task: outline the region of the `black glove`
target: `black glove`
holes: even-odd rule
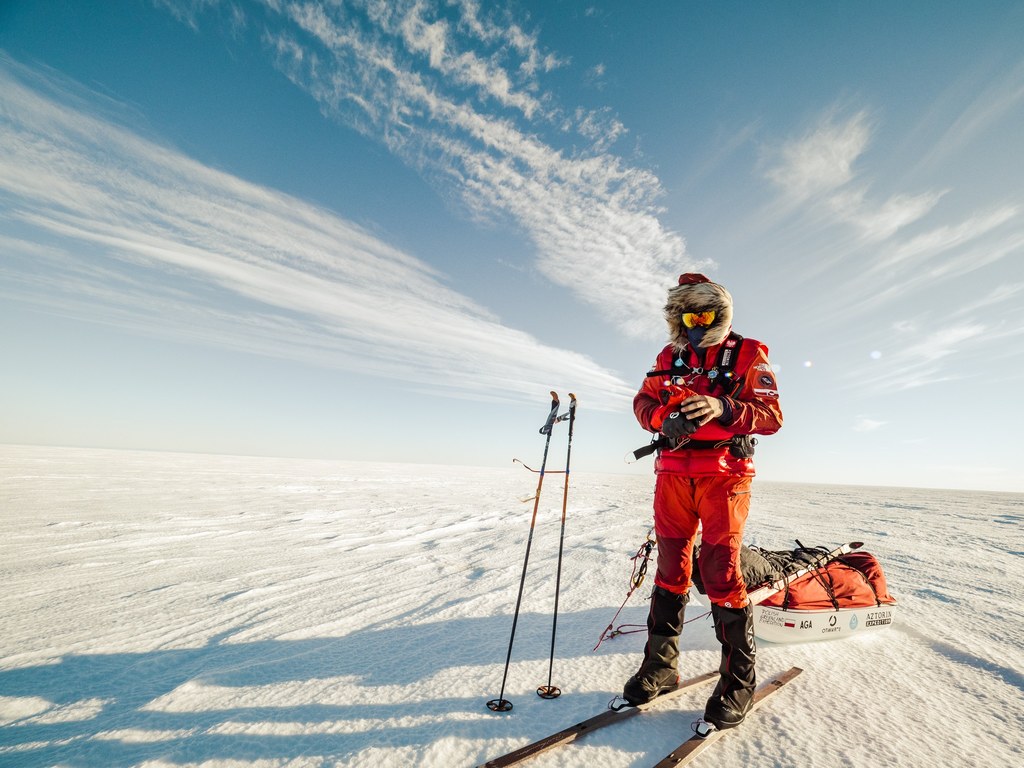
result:
[[[664,421],[661,427],[661,433],[666,437],[672,439],[678,439],[692,434],[696,431],[698,427],[696,423],[688,419],[679,411],[675,411],[668,416]]]

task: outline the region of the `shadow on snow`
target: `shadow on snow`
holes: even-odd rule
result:
[[[341,761],[372,747],[428,746],[443,736],[484,740],[520,738],[531,734],[529,718],[490,714],[484,703],[499,693],[511,626],[511,615],[361,630],[342,637],[231,643],[224,635],[199,648],[130,653],[67,655],[57,663],[0,671],[0,696],[39,697],[59,708],[99,699],[103,707],[86,719],[46,723],[27,718],[0,729],[0,765],[39,766],[125,766],[156,759],[174,763],[211,759],[284,759],[318,755]],[[367,688],[367,698],[343,705],[239,706],[213,710],[168,712],[146,706],[189,682],[239,689],[293,682],[300,683],[348,676]],[[522,614],[511,661],[536,661],[529,683],[535,685],[546,682],[550,649],[551,615]],[[603,609],[560,616],[555,671],[561,659],[588,655],[608,612]],[[415,692],[416,682],[455,667],[477,667],[449,697],[425,699]],[[411,685],[409,703],[375,703],[373,687]],[[253,733],[261,724],[288,723],[305,732],[284,735]],[[352,721],[397,720],[422,720],[421,724],[373,728]],[[614,691],[588,694],[587,706],[600,710]],[[522,697],[522,683],[512,669],[506,693]],[[347,722],[353,733],[316,733],[316,728],[345,728]],[[234,734],[217,730],[248,725],[250,732]],[[112,732],[131,730],[139,741],[126,740]],[[632,644],[617,649],[636,653]]]

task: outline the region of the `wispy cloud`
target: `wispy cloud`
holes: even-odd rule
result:
[[[872,263],[863,270],[853,291],[862,307],[869,310],[887,302],[896,301],[910,293],[923,291],[940,283],[963,278],[996,262],[1024,252],[1024,232],[1020,225],[1020,209],[1014,206],[1002,206],[973,215],[954,225],[942,225],[901,241],[895,241],[879,248]]]
[[[879,205],[868,194],[876,175],[892,187],[900,182],[889,173],[869,167],[863,155],[870,145],[873,125],[865,110],[840,120],[834,108],[827,111],[808,134],[782,146],[768,175],[779,187],[788,206],[776,221],[796,222],[821,237],[828,254],[818,259],[819,275],[842,285],[838,292],[830,285],[817,293],[818,314],[845,329],[856,323],[860,333],[873,335],[876,349],[885,349],[884,363],[852,369],[844,380],[850,389],[864,393],[889,393],[990,374],[991,361],[1019,355],[1019,342],[1024,333],[1024,312],[1015,304],[1019,283],[992,286],[992,276],[1008,272],[991,270],[997,262],[1019,259],[1024,252],[1023,200],[980,203],[973,213],[938,205],[946,196],[956,196],[954,187],[915,193],[898,192]],[[931,307],[907,319],[906,306]],[[986,116],[1001,111],[993,107]]]
[[[855,432],[872,432],[878,430],[888,422],[869,418],[865,416],[858,416],[852,428]]]
[[[949,96],[959,98],[960,90],[969,89],[974,93],[966,107],[959,108],[957,117],[948,123],[939,138],[933,142],[920,161],[922,167],[935,165],[962,151],[966,146],[981,139],[988,132],[1024,105],[1024,59],[1013,66],[985,72],[981,77],[977,72],[965,73],[964,80],[951,86]],[[925,116],[922,134],[936,124],[944,124],[937,108]],[[986,84],[982,87],[976,87],[979,80]]]
[[[626,130],[607,110],[564,107],[542,81],[545,74],[567,64],[501,10],[470,0],[394,0],[360,0],[338,5],[282,0],[265,0],[260,23],[268,30],[263,38],[277,67],[319,103],[326,113],[377,141],[462,202],[468,214],[481,220],[509,222],[523,231],[536,248],[538,271],[588,303],[616,327],[630,335],[663,334],[660,312],[665,289],[680,271],[711,266],[689,260],[683,239],[659,222],[661,185],[654,173],[632,165],[610,149]],[[177,14],[190,22],[196,19],[195,4],[187,1]]]
[[[1003,367],[1008,359],[1018,354],[1024,334],[1024,310],[1020,306],[1019,296],[1024,292],[1024,282],[999,286],[980,298],[951,305],[942,312],[928,312],[913,318],[897,320],[890,325],[885,345],[889,351],[880,362],[854,370],[847,378],[846,388],[863,393],[893,393],[953,381],[964,381],[983,377],[990,382],[1000,380],[1006,372]]]
[[[587,393],[594,408],[618,408],[634,389],[581,354],[552,347],[501,323],[490,311],[446,286],[443,275],[357,226],[313,205],[212,169],[83,109],[84,100],[0,57],[0,194],[5,258],[0,289],[9,298],[45,304],[50,310],[151,332],[380,375],[402,377],[414,368],[417,386],[452,392],[461,397],[532,399],[553,386]]]
[[[873,268],[877,271],[887,271],[899,266],[919,266],[921,262],[974,241],[1017,217],[1020,212],[1016,206],[1002,206],[998,209],[971,216],[956,225],[944,225],[918,235],[898,244],[890,250],[883,253]]]
[[[867,110],[861,110],[846,118],[841,117],[839,107],[833,107],[820,117],[812,129],[800,138],[786,142],[778,149],[766,176],[778,186],[792,206],[817,205],[824,215],[857,228],[861,237],[868,241],[885,240],[930,212],[943,196],[944,190],[914,194],[902,193],[894,195],[879,204],[870,198],[868,185],[858,181],[856,163],[869,146],[876,125]]]
[[[965,379],[976,373],[972,368],[964,364],[965,360],[962,354],[969,344],[984,338],[988,328],[982,323],[953,328],[929,326],[930,330],[922,332],[908,331],[896,337],[895,343],[904,343],[884,358],[884,365],[874,365],[856,370],[846,378],[845,388],[860,393],[891,394],[960,379]],[[960,365],[944,366],[946,360],[954,359],[960,355]]]
[[[844,121],[832,112],[823,116],[815,126],[800,138],[786,143],[780,148],[778,161],[767,173],[768,177],[783,189],[788,196],[801,201],[818,194],[836,189],[848,183],[854,176],[853,165],[868,145],[871,134],[871,123],[867,111],[860,111]]]
[[[947,191],[931,191],[916,195],[904,194],[897,194],[880,204],[873,204],[866,199],[866,190],[856,189],[848,192],[837,192],[827,202],[839,218],[855,226],[865,240],[872,241],[887,240],[899,231],[922,218],[931,211]]]
[[[474,51],[453,49],[453,29],[446,19],[427,19],[428,9],[423,1],[412,4],[396,21],[399,37],[409,52],[426,57],[429,67],[454,85],[474,89],[485,99],[492,99],[502,106],[520,111],[529,119],[541,109],[541,102],[528,90],[519,88],[509,73],[494,59],[483,58]],[[500,31],[481,22],[479,5],[462,1],[464,25],[477,39],[511,43],[518,52],[526,55],[521,71],[532,77],[537,71],[538,52],[533,40],[516,27]],[[549,69],[555,61],[549,61]]]
[[[965,212],[954,185],[958,177],[951,174],[945,186],[914,192],[899,190],[903,170],[871,164],[868,154],[879,126],[866,109],[849,113],[836,106],[827,109],[804,135],[784,143],[772,153],[767,176],[781,192],[781,200],[766,217],[776,233],[796,228],[821,246],[806,266],[806,274],[842,284],[841,292],[828,287],[815,293],[818,313],[838,324],[860,323],[877,329],[876,317],[892,316],[894,307],[931,300],[940,293],[961,303],[973,302],[988,282],[982,275],[998,262],[1019,258],[1024,248],[1024,200],[1006,199],[976,203],[975,210]],[[882,378],[898,388],[917,386],[962,375],[939,364],[947,355],[932,358],[914,345],[899,352],[899,362]],[[983,114],[986,125],[1016,100],[1015,91],[1004,85],[983,104],[968,107]],[[945,350],[967,328],[979,331],[970,337],[973,345],[991,345],[991,328],[983,332],[972,323],[950,334],[936,334],[934,350]],[[875,185],[898,190],[880,202],[870,192]],[[921,157],[930,154],[930,146],[920,146]],[[906,163],[912,167],[919,159],[907,156]],[[957,288],[957,281],[971,287]]]

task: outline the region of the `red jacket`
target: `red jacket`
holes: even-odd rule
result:
[[[709,394],[722,400],[725,412],[722,417],[700,427],[690,438],[694,441],[727,441],[735,435],[767,435],[775,433],[783,425],[776,380],[768,359],[766,346],[753,339],[742,339],[730,380],[718,375],[717,364],[723,346],[737,346],[734,340],[728,339],[721,344],[703,350],[706,366],[702,366],[697,354],[689,347],[684,351],[683,360],[688,368],[683,368],[677,381],[699,394]],[[753,459],[732,456],[727,443],[719,447],[688,447],[685,443],[674,449],[661,449],[655,463],[655,472],[690,476],[729,475],[750,476],[755,475]],[[671,380],[670,373],[658,376],[648,375],[634,399],[634,412],[641,426],[652,433],[651,418],[661,405],[659,393]],[[660,352],[652,371],[668,371],[679,353],[671,343]],[[715,384],[719,381],[727,381],[723,387]]]

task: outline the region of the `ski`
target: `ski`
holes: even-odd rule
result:
[[[785,589],[787,585],[839,557],[863,546],[863,542],[850,542],[836,548],[816,559],[812,564],[781,577],[772,583],[756,589],[748,593],[748,599],[751,605],[756,605],[775,594]]]
[[[656,764],[654,768],[671,768],[689,763],[697,755],[728,732],[728,730],[712,730],[704,736],[696,734],[683,743],[663,759]],[[803,670],[798,667],[793,667],[758,690],[753,697],[753,702],[750,712],[756,710],[765,700],[800,674]]]
[[[698,685],[719,678],[719,671],[713,671],[679,682],[675,688],[662,694],[649,703],[634,707],[626,706],[620,709],[609,709],[593,717],[545,737],[539,740],[482,764],[479,768],[499,768],[516,765],[536,755],[561,745],[569,743],[599,728],[624,720],[666,700],[673,698]]]

